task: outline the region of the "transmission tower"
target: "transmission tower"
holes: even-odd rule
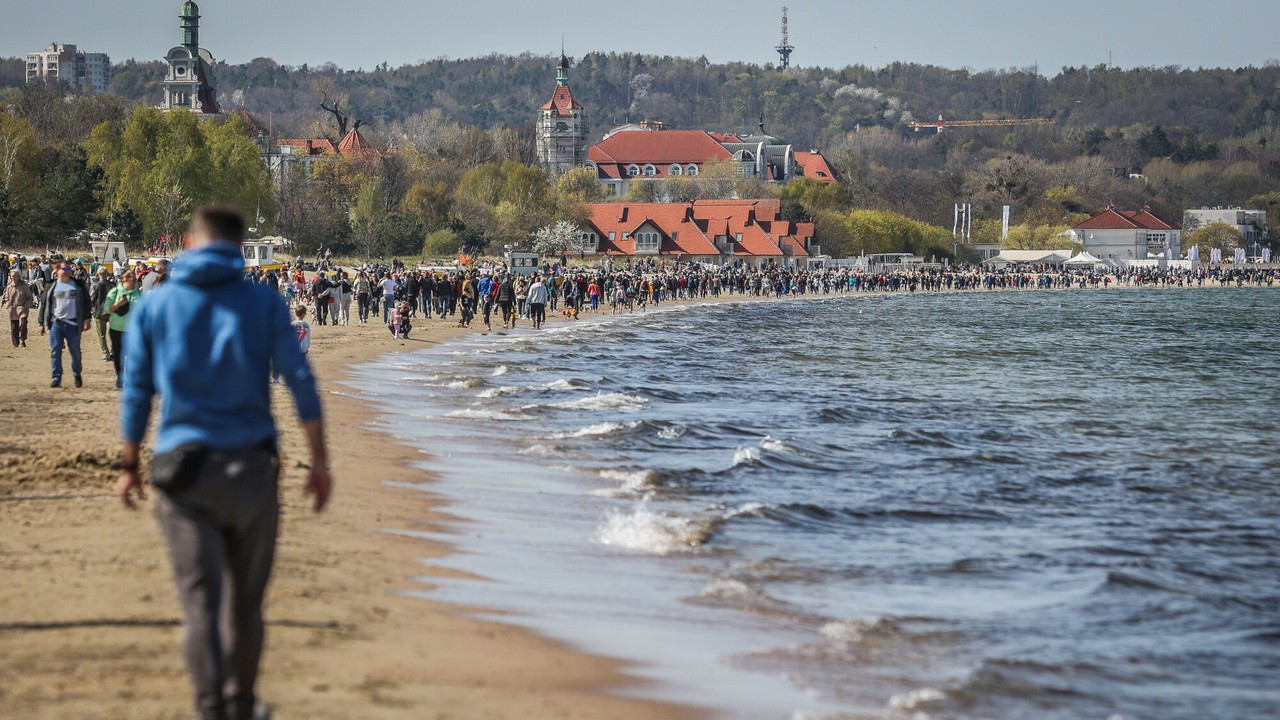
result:
[[[775,48],[779,55],[779,59],[780,69],[784,70],[789,68],[790,62],[790,56],[794,48],[789,42],[788,21],[788,12],[789,8],[784,6],[782,9],[781,28],[781,43]]]

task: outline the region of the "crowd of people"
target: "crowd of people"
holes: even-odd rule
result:
[[[934,266],[885,272],[867,272],[857,268],[793,269],[780,266],[753,267],[744,263],[723,266],[650,260],[590,268],[548,264],[521,273],[495,261],[450,269],[409,267],[399,260],[340,269],[329,257],[309,266],[298,261],[276,269],[250,268],[243,273],[245,282],[265,285],[284,299],[301,322],[335,326],[382,322],[393,339],[408,338],[416,321],[442,320],[470,328],[478,320],[485,330],[492,330],[495,316],[505,330],[523,321],[542,329],[550,313],[574,320],[587,313],[632,314],[669,301],[733,297],[775,298],[858,293],[1074,289],[1119,287],[1274,286],[1277,270],[1265,266],[1207,266],[1192,270],[1173,268],[1134,268],[1098,271],[1047,266],[995,270],[978,266]],[[52,384],[59,387],[63,377],[62,353],[70,354],[74,383],[82,384],[81,336],[95,325],[101,359],[113,364],[119,386],[128,311],[144,294],[165,282],[171,266],[167,260],[109,266],[55,255],[29,258],[0,256],[3,303],[9,310],[11,339],[15,347],[26,347],[30,311],[38,308],[37,327],[50,337]]]

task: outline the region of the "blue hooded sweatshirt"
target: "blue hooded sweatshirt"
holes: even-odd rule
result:
[[[121,421],[125,441],[140,443],[144,438],[154,396],[160,395],[160,424],[154,451],[161,454],[193,442],[216,450],[251,446],[278,436],[270,410],[270,375],[273,365],[286,381],[303,422],[320,419],[322,412],[315,379],[299,347],[286,304],[267,286],[242,282],[244,263],[239,245],[228,243],[216,243],[184,253],[173,266],[170,280],[145,294],[131,311],[124,337],[125,359]]]

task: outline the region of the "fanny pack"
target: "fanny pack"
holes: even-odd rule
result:
[[[154,455],[151,462],[150,482],[152,486],[169,494],[181,491],[194,484],[213,450],[199,443],[187,443],[169,452]],[[255,446],[270,455],[274,460],[279,452],[275,438],[269,438]]]
[[[210,451],[203,445],[193,443],[180,446],[169,452],[154,455],[151,462],[150,482],[155,487],[168,493],[172,493],[185,489],[194,483]]]

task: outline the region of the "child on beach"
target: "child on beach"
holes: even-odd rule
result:
[[[408,319],[409,310],[407,301],[401,301],[396,304],[391,312],[389,322],[389,328],[394,338],[397,339],[407,338],[409,332],[412,328],[411,324]]]
[[[305,305],[299,304],[293,308],[293,313],[297,319],[291,323],[301,351],[304,357],[308,354],[311,340],[311,327],[306,321],[306,317],[308,310]],[[272,384],[278,384],[280,380],[280,376],[273,367],[272,374]]]
[[[311,326],[306,322],[307,308],[303,305],[298,305],[294,310],[296,320],[292,323],[301,351],[304,356],[308,355],[311,339]]]

